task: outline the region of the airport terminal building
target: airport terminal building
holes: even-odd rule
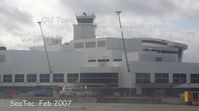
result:
[[[49,68],[47,62],[45,51],[43,46],[38,46],[30,47],[30,50],[6,50],[6,48],[1,48],[0,53],[0,90],[8,90],[13,89],[21,91],[27,90],[31,90],[35,85],[44,84],[56,85],[61,87],[64,86],[80,86],[86,84],[88,88],[94,91],[98,91],[105,95],[112,95],[116,92],[120,94],[121,96],[126,94],[131,95],[149,95],[172,96],[178,95],[185,90],[199,90],[199,63],[182,63],[183,53],[189,47],[186,45],[181,43],[158,39],[150,38],[129,38],[124,40],[125,44],[130,72],[127,71],[127,65],[125,59],[125,55],[122,40],[121,38],[115,38],[111,37],[103,38],[96,38],[95,31],[96,26],[94,23],[95,16],[91,15],[82,15],[77,17],[77,22],[79,23],[74,25],[74,39],[67,43],[62,44],[62,38],[45,38],[51,68],[53,73],[49,73]]]

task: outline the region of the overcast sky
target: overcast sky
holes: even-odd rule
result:
[[[80,15],[83,11],[89,14],[96,14],[95,24],[97,25],[96,36],[99,37],[120,37],[118,21],[117,17],[115,13],[116,10],[122,10],[121,18],[125,37],[126,38],[148,37],[159,38],[168,40],[181,42],[189,45],[188,49],[184,55],[184,61],[189,62],[199,62],[199,1],[197,0],[0,0],[0,44],[5,46],[9,49],[15,49],[19,50],[23,49],[27,50],[29,47],[42,44],[42,40],[40,35],[40,31],[38,26],[37,21],[43,21],[42,25],[45,36],[60,36],[63,38],[63,42],[68,42],[73,39],[73,24],[76,24],[75,15]]]

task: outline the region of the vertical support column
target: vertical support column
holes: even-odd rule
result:
[[[173,74],[171,73],[169,73],[169,83],[173,83]]]
[[[15,81],[15,74],[12,74],[12,83],[16,82]]]
[[[142,95],[142,86],[136,86],[136,95],[139,95],[137,96]]]
[[[190,84],[191,82],[191,75],[192,74],[188,73],[185,75],[187,76],[186,80],[187,82],[186,83]]]
[[[37,83],[40,83],[40,75],[41,74],[37,73]]]
[[[27,81],[27,74],[24,74],[24,82],[26,85]]]
[[[135,72],[131,72],[132,76],[131,79],[132,77],[132,85],[133,83],[132,87],[134,87],[136,84],[136,73]]]
[[[67,80],[67,73],[64,73],[64,83],[65,83],[69,82]]]
[[[151,73],[150,76],[150,83],[155,83],[155,73]]]
[[[76,82],[80,83],[80,73],[78,74],[79,78],[78,76],[78,81]]]
[[[3,74],[0,74],[0,83],[3,83]]]
[[[53,73],[50,73],[50,82],[52,85],[53,81]]]

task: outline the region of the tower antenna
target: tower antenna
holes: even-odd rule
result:
[[[52,74],[52,70],[50,64],[49,58],[46,46],[45,40],[43,34],[41,23],[41,21],[39,21],[37,22],[40,27],[41,35],[43,40],[44,46],[45,51],[47,60],[50,73],[51,74]]]

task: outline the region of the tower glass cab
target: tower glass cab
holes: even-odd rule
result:
[[[96,38],[95,32],[96,26],[94,23],[95,15],[88,15],[85,13],[82,14],[84,15],[76,16],[77,22],[78,24],[73,25],[74,27],[74,40],[90,39],[95,38]]]

